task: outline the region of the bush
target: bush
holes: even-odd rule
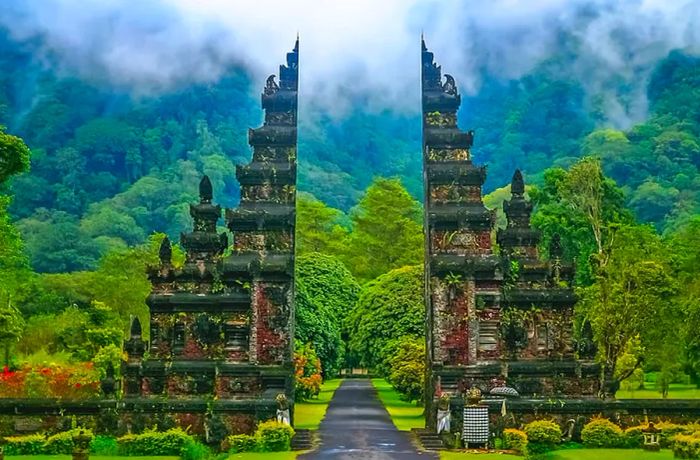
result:
[[[119,446],[116,438],[111,436],[98,435],[93,438],[90,444],[90,452],[97,455],[104,456],[117,456],[119,452]]]
[[[700,459],[700,432],[697,432],[691,435],[681,434],[675,435],[672,441],[672,450],[675,458],[692,459]]]
[[[390,342],[389,348],[393,351],[386,360],[385,366],[388,367],[388,380],[392,385],[401,395],[401,399],[409,402],[414,400],[423,401],[425,368],[425,343],[423,339],[418,339],[411,336],[403,336],[395,341]]]
[[[585,425],[581,433],[581,438],[585,446],[591,448],[611,448],[623,446],[624,442],[623,430],[620,427],[609,420],[604,418],[595,418]]]
[[[118,439],[120,454],[130,456],[177,456],[188,443],[195,441],[193,437],[180,428],[174,428],[165,432],[149,431],[139,434],[128,434]]]
[[[505,429],[503,433],[504,443],[504,447],[511,450],[515,451],[521,455],[527,455],[527,451],[528,439],[526,433],[520,430],[514,429]]]
[[[672,447],[675,437],[680,434],[691,435],[694,433],[694,427],[690,427],[686,425],[681,425],[669,422],[660,422],[654,425],[656,428],[661,429],[661,435],[660,444],[662,448],[668,448]]]
[[[286,451],[291,449],[291,440],[295,433],[291,426],[272,420],[260,423],[256,431],[256,436],[258,443],[259,449],[264,452]]]
[[[82,431],[88,436],[92,437],[92,433],[90,430],[80,429],[74,429],[67,431],[58,433],[47,438],[44,445],[43,453],[49,455],[57,455],[61,454],[68,455],[72,453],[74,445],[72,437]]]
[[[539,420],[527,424],[524,428],[528,441],[528,448],[529,452],[537,454],[551,450],[561,442],[562,434],[559,425],[552,421],[546,420]]]
[[[46,440],[45,436],[38,434],[33,434],[31,435],[5,437],[6,444],[4,448],[5,454],[9,456],[18,455],[39,455],[44,453],[43,449]]]
[[[234,453],[244,452],[248,452],[256,450],[258,446],[257,440],[255,436],[244,434],[237,435],[232,435],[227,438],[227,443],[229,448],[229,452]]]
[[[181,460],[202,460],[207,458],[211,456],[211,452],[208,447],[199,442],[192,440],[194,441],[188,441],[180,451],[180,456]]]

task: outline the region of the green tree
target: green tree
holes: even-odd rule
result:
[[[295,338],[302,344],[311,343],[320,359],[325,378],[336,375],[344,361],[345,345],[341,337],[342,323],[347,313],[355,304],[359,291],[359,286],[345,266],[335,257],[318,253],[310,253],[296,258],[296,321]]]
[[[405,336],[396,340],[387,347],[393,351],[387,354],[386,361],[384,366],[387,370],[387,379],[406,401],[412,401],[423,402],[425,371],[425,340],[422,338],[417,338],[413,336]]]
[[[600,359],[604,367],[604,393],[612,397],[619,387],[619,382],[630,376],[645,358],[655,363],[676,362],[680,340],[675,323],[680,316],[675,299],[677,286],[667,248],[652,228],[645,226],[624,226],[617,230],[608,249],[603,252],[607,263],[596,266],[595,283],[578,291],[581,298],[579,307],[592,325]],[[630,344],[638,336],[643,350],[635,366],[628,366],[628,372],[622,374],[617,372],[617,365]]]
[[[411,197],[398,179],[376,178],[367,190],[358,204],[351,212],[352,232],[348,240],[347,249],[344,262],[359,281],[367,281],[398,267],[421,263],[423,258],[423,241],[421,205]]]
[[[11,176],[28,170],[29,166],[30,151],[21,138],[6,133],[4,127],[0,126],[0,185]]]
[[[296,250],[298,254],[304,254],[314,252],[330,254],[337,256],[341,256],[344,250],[344,243],[348,235],[347,229],[342,226],[344,215],[341,211],[331,208],[308,193],[298,193],[296,203],[297,216],[296,227]]]
[[[386,361],[389,344],[396,339],[406,336],[411,336],[419,339],[425,336],[425,320],[423,266],[406,266],[391,271],[364,285],[360,294],[358,301],[347,317],[346,324],[352,361],[362,366],[374,369],[382,365]]]
[[[20,313],[12,304],[9,294],[0,292],[0,346],[2,346],[4,353],[4,365],[8,367],[9,363],[10,351],[13,344],[17,342],[21,336],[24,325],[24,321]]]

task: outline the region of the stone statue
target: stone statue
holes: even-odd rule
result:
[[[457,89],[455,80],[451,75],[447,74],[443,75],[445,76],[446,81],[443,85],[443,92],[450,95],[456,95],[457,93]]]
[[[476,406],[480,404],[481,402],[481,391],[478,387],[474,386],[468,390],[466,398],[468,402],[468,405],[472,406]]]
[[[285,394],[281,393],[277,395],[276,400],[278,406],[277,410],[276,415],[277,422],[287,425],[291,424],[290,418],[289,403],[287,398]]]
[[[85,430],[80,430],[77,434],[72,437],[73,444],[74,446],[72,454],[73,460],[87,460],[89,456],[90,443],[92,439],[92,436],[84,431]]]
[[[437,433],[439,434],[443,432],[449,433],[451,429],[451,422],[450,399],[450,395],[447,393],[442,393],[440,397],[439,396],[437,415]]]
[[[264,90],[264,94],[266,95],[270,95],[274,94],[279,90],[279,86],[275,81],[276,76],[274,75],[275,74],[271,75],[267,78]]]

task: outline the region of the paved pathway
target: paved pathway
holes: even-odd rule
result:
[[[388,413],[381,404],[374,389],[369,380],[351,379],[344,381],[336,391],[330,403],[325,417],[320,426],[321,446],[317,451],[297,457],[301,460],[353,460],[357,459],[370,460],[398,459],[405,460],[419,460],[438,459],[437,455],[418,451],[411,441],[408,433],[398,431],[393,424]]]

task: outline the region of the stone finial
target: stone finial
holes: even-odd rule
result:
[[[140,323],[140,321],[138,317],[134,317],[131,324],[130,333],[130,338],[133,339],[140,339],[142,336],[142,327]]]
[[[515,196],[520,196],[524,195],[525,189],[524,180],[521,171],[517,168],[512,178],[511,187],[511,194]]]
[[[211,182],[208,176],[204,175],[201,180],[199,186],[199,191],[200,199],[202,203],[210,203],[213,198],[213,190]]]
[[[101,388],[104,395],[108,396],[114,394],[116,389],[115,372],[112,362],[108,362],[107,367],[105,372],[105,376],[100,382]]]
[[[159,255],[160,261],[162,266],[167,266],[171,265],[172,259],[172,248],[171,243],[168,237],[169,236],[165,236],[161,243],[159,250]]]
[[[551,259],[561,258],[563,253],[561,243],[561,239],[559,234],[555,233],[552,237],[549,247],[549,255]]]

